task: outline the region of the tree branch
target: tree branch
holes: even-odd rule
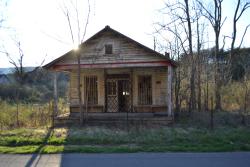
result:
[[[241,11],[236,20],[237,21],[238,21],[240,17],[241,17],[245,10],[247,10],[250,6],[250,2],[247,2],[243,7]],[[239,0],[239,1],[240,1],[241,0]]]
[[[250,25],[250,24],[246,26],[245,30],[240,43],[239,47],[240,49],[242,44],[247,31]]]
[[[215,17],[210,13],[212,12],[208,11],[200,1],[197,1],[199,5],[200,5],[203,10],[205,10],[206,13],[203,13],[204,18],[205,17],[210,21],[211,25],[213,25],[215,24],[211,21],[215,20]]]
[[[66,11],[67,9],[66,15],[69,27],[72,40],[73,44],[75,44],[73,32],[70,19],[69,14],[69,12],[67,8]]]
[[[84,29],[84,30],[81,42],[83,42],[84,39],[87,31],[87,27],[89,22],[90,12],[91,12],[90,5],[90,1],[88,0],[88,12],[86,22]]]

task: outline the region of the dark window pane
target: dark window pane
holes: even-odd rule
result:
[[[105,47],[105,54],[113,54],[113,48],[111,44],[106,44]]]

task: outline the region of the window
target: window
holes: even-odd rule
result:
[[[138,76],[138,101],[139,105],[151,105],[152,103],[152,81],[151,76],[145,75],[147,76]]]
[[[113,49],[112,44],[106,44],[105,47],[105,54],[113,54]]]
[[[98,104],[98,94],[97,85],[98,87],[97,82],[97,76],[86,76],[84,77],[85,89],[85,103],[87,100],[88,104],[89,105],[93,105]]]
[[[112,96],[116,96],[117,94],[117,82],[112,80],[111,80],[107,82],[107,95]]]

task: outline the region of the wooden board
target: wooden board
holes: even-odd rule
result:
[[[54,65],[57,68],[72,68],[74,67],[69,65],[75,65],[76,67],[77,61],[77,54],[81,54],[81,60],[82,68],[87,67],[85,68],[90,68],[90,64],[95,68],[99,65],[105,66],[106,63],[110,66],[119,67],[128,66],[126,67],[134,66],[132,67],[143,66],[153,66],[151,65],[157,66],[161,65],[162,66],[167,66],[168,62],[166,58],[159,56],[155,53],[143,47],[137,43],[130,40],[129,39],[111,32],[105,32],[100,34],[98,38],[95,38],[87,42],[81,49],[79,53],[72,52],[67,55]],[[105,45],[110,44],[113,46],[113,54],[105,54]],[[156,61],[158,63],[152,63]]]
[[[143,75],[151,75],[152,77],[152,106],[161,106],[165,108],[167,105],[167,68],[134,68],[132,69],[110,69],[106,70],[106,74],[107,76],[112,75],[112,76],[128,74],[128,75],[132,74],[132,88],[133,96],[132,100],[133,100],[132,106],[136,107],[137,105],[138,107],[138,76]],[[97,76],[98,86],[98,103],[97,105],[105,106],[105,86],[104,69],[87,69],[81,71],[82,85],[82,92],[84,89],[84,85],[85,87],[83,80],[84,76],[90,75],[94,75]],[[76,71],[72,71],[70,75],[70,101],[71,105],[76,105],[78,104],[77,83],[77,73]],[[85,105],[84,93],[82,93],[83,97],[82,96],[83,102]],[[131,74],[131,70],[133,71]],[[102,111],[104,110],[99,110]]]

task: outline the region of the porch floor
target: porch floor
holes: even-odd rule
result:
[[[107,113],[99,113],[95,112],[97,113],[84,113],[84,119],[85,125],[114,125],[122,125],[126,124],[139,125],[167,125],[171,123],[173,123],[173,117],[168,117],[167,113],[165,112],[153,112],[155,113],[149,112],[128,113],[119,112]],[[80,123],[80,117],[79,112],[75,113],[67,113],[69,114],[60,115],[55,118],[55,125],[58,126],[79,125]]]

